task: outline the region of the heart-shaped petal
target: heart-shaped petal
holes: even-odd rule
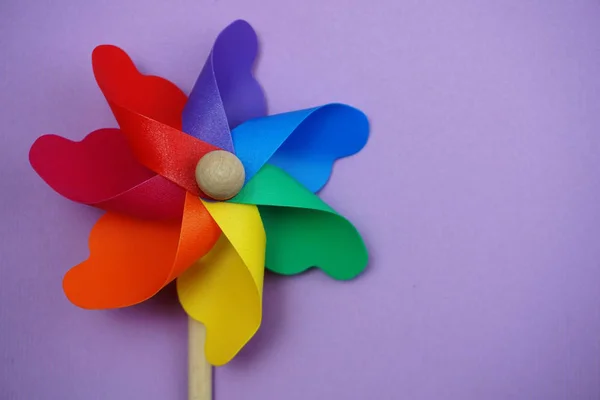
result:
[[[103,129],[92,132],[81,141],[77,142],[55,135],[46,135],[37,139],[30,149],[29,157],[31,165],[44,181],[57,192],[71,200],[106,210],[127,214],[135,217],[151,219],[178,219],[182,213],[185,193],[183,189],[139,164],[134,157],[125,137],[118,129]]]
[[[183,307],[190,317],[202,322],[206,326],[207,332],[205,351],[207,359],[212,365],[222,365],[231,360],[256,332],[261,322],[262,314],[262,294],[265,256],[265,232],[256,206],[251,205],[216,202],[204,204],[223,232],[221,239],[209,253],[177,279],[178,296]]]
[[[170,181],[142,166],[136,159],[124,135],[116,129],[102,129],[91,133],[78,143],[55,135],[44,135],[36,141],[30,151],[30,162],[38,174],[55,190],[69,199],[107,210],[131,215],[137,217],[155,219],[178,219],[181,215],[185,191]],[[169,81],[153,76],[145,76],[139,73],[126,53],[114,46],[105,45],[95,48],[92,58],[103,66],[97,70],[97,79],[106,95],[141,112],[148,117],[176,128],[181,126],[181,114],[187,98],[183,92]]]
[[[300,273],[311,267],[318,267],[335,279],[351,279],[363,271],[368,261],[368,254],[361,236],[353,225],[280,168],[266,164],[231,202],[258,205],[267,237],[266,266],[269,270],[282,274],[288,275]]]
[[[173,83],[163,78],[157,76],[147,75],[140,73],[131,59],[124,50],[112,45],[100,45],[95,48],[92,54],[92,63],[96,80],[105,97],[111,102],[179,130],[181,130],[182,120],[182,112],[187,100],[186,95]]]
[[[194,196],[187,193],[183,216],[180,221],[156,221],[144,220],[110,212],[101,217],[92,230],[89,237],[90,256],[87,260],[69,270],[63,279],[63,288],[70,301],[80,307],[90,309],[100,309],[124,307],[139,303],[151,297],[178,276],[211,249],[220,235],[220,230],[200,200]]]
[[[331,173],[333,164],[337,159],[355,154],[363,148],[368,139],[369,125],[366,116],[359,110],[344,104],[329,104],[320,107],[286,113],[250,120],[231,131],[236,154],[244,164],[247,181],[267,162],[283,169],[311,191],[316,192],[325,185]]]
[[[94,73],[99,86],[104,94],[122,131],[127,138],[133,153],[139,162],[151,170],[175,183],[195,195],[202,195],[195,181],[194,172],[198,160],[204,155],[219,148],[181,132],[181,111],[186,99],[184,93],[176,94],[175,86],[162,78],[141,75],[131,60],[124,51],[114,46],[100,46],[94,51],[92,59]],[[161,95],[173,97],[174,106],[163,109],[164,102],[157,98]]]
[[[246,120],[266,115],[266,103],[263,92],[259,84],[252,75],[252,68],[258,52],[258,43],[256,34],[250,24],[242,20],[237,20],[224,29],[217,38],[210,54],[191,92],[183,113],[183,130],[191,135],[228,151],[233,152],[230,130]]]

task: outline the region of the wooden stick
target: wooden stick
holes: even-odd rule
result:
[[[204,349],[206,337],[206,330],[203,324],[191,318],[188,318],[188,400],[212,400],[212,367],[206,359]]]

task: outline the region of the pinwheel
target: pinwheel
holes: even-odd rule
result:
[[[255,32],[246,21],[235,21],[220,33],[189,97],[172,83],[159,77],[140,74],[126,52],[112,45],[100,45],[92,53],[94,75],[121,129],[99,129],[78,143],[52,134],[38,138],[30,150],[30,164],[49,186],[68,199],[105,210],[89,234],[90,257],[67,272],[63,281],[64,293],[73,304],[86,309],[106,309],[130,306],[147,300],[175,279],[180,302],[192,320],[205,325],[205,338],[190,336],[190,347],[204,347],[206,360],[213,366],[228,363],[251,338],[260,326],[264,268],[279,274],[294,275],[316,266],[333,278],[344,280],[357,276],[367,265],[367,250],[356,228],[315,195],[328,181],[334,160],[357,153],[367,142],[369,127],[365,114],[350,106],[336,103],[267,117],[265,97],[252,72],[258,46]],[[204,332],[193,321],[189,332]]]

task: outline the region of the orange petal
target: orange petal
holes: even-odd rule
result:
[[[63,280],[63,288],[71,303],[83,308],[94,309],[119,308],[139,303],[151,297],[209,251],[220,236],[221,231],[199,199],[188,193],[186,197],[182,220],[178,222],[144,220],[110,212],[101,217],[92,230],[89,238],[90,256],[87,260],[68,271]]]

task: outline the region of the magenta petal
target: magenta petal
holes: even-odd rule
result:
[[[147,169],[136,161],[124,135],[117,129],[100,129],[89,134],[79,143],[56,135],[45,135],[37,139],[30,149],[29,157],[31,165],[44,181],[57,192],[70,200],[108,210],[148,219],[169,219],[179,217],[182,213],[185,191],[171,182]]]

